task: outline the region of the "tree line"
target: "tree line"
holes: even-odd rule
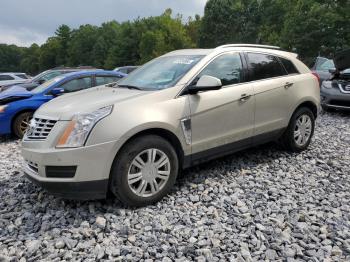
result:
[[[29,47],[20,47],[13,45],[0,44],[0,71],[22,71],[31,74],[35,74],[41,71],[58,66],[71,66],[88,65],[100,68],[111,69],[117,66],[142,64],[153,58],[175,49],[190,48],[209,48],[228,43],[252,43],[276,45],[299,54],[302,60],[309,64],[318,55],[331,56],[337,51],[350,47],[350,0],[209,0],[206,4],[203,17],[197,15],[186,20],[180,15],[172,15],[171,9],[167,9],[162,15],[138,19],[121,23],[114,21],[104,23],[100,26],[85,24],[76,29],[72,29],[66,25],[59,26],[54,35],[41,45],[34,44]]]

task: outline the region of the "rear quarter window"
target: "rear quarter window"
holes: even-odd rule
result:
[[[269,54],[255,53],[249,53],[247,54],[248,60],[248,66],[250,73],[250,81],[254,81],[271,78],[283,76],[287,75],[287,72],[279,61],[277,57],[273,55]]]
[[[299,74],[299,72],[293,63],[293,62],[288,59],[282,58],[281,57],[279,58],[284,67],[288,73],[289,74]]]

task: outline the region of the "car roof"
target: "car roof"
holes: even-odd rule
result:
[[[223,45],[213,49],[185,49],[173,51],[164,55],[164,56],[185,55],[204,55],[204,56],[208,55],[212,53],[221,53],[225,51],[245,51],[264,52],[273,54],[286,57],[295,58],[298,56],[297,54],[283,50],[280,47],[267,45],[244,44],[226,44],[228,45]]]
[[[70,77],[78,76],[91,75],[96,75],[94,74],[103,75],[126,75],[124,74],[119,72],[106,70],[85,70],[83,71],[79,71],[71,72],[63,75],[61,75],[65,77],[63,78]]]

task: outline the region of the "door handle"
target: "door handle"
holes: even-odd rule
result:
[[[287,82],[287,83],[284,85],[285,89],[291,88],[289,87],[293,86],[294,83]]]
[[[242,94],[240,100],[240,101],[244,102],[248,100],[251,96],[252,95],[246,94]]]

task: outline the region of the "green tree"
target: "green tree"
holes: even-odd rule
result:
[[[23,52],[22,58],[20,64],[20,71],[26,72],[27,73],[33,75],[37,74],[40,70],[39,69],[39,64],[40,52],[41,52],[40,48],[37,44],[33,44],[28,48],[24,49]]]
[[[20,71],[20,64],[23,54],[24,48],[21,48],[14,45],[0,44],[0,72]]]
[[[98,27],[87,24],[80,26],[78,30],[73,30],[71,35],[71,39],[68,46],[68,52],[69,60],[68,58],[69,65],[75,66],[84,65],[93,65],[94,60],[93,57],[93,52],[94,46],[98,38],[98,31],[99,33]]]
[[[63,65],[67,64],[68,60],[68,55],[67,51],[71,36],[71,30],[69,26],[65,25],[61,25],[57,30],[56,29],[55,36],[59,46],[57,51],[56,62],[57,65]]]

